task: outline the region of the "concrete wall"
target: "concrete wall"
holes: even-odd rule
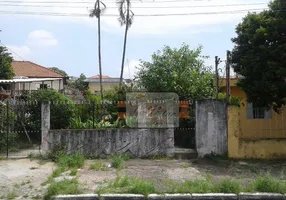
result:
[[[202,101],[197,101],[196,104],[196,146],[197,152],[199,157],[203,157],[208,154],[223,155],[227,154],[227,133],[226,110],[226,105],[224,102],[217,100],[204,100]]]
[[[272,138],[256,138],[254,133],[252,138],[244,138],[243,130],[245,130],[241,125],[241,115],[240,108],[232,106],[228,107],[228,155],[230,158],[243,159],[286,159],[286,138],[281,138],[279,139],[274,137]]]
[[[117,153],[119,154],[128,153],[135,157],[144,157],[156,155],[160,155],[173,156],[175,148],[174,147],[174,129],[103,129],[101,130],[50,130],[46,136],[42,141],[42,147],[44,152],[50,151],[55,145],[60,144],[66,146],[68,153],[82,152],[85,156],[98,157],[103,157]]]
[[[90,91],[93,93],[96,91],[99,92],[100,90],[100,83],[94,82],[89,82],[89,86],[88,86]],[[119,84],[118,82],[106,83],[108,82],[104,82],[102,83],[103,89],[104,91],[109,90],[115,87],[116,86],[120,85]]]

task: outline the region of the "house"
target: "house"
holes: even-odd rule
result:
[[[106,75],[102,75],[102,82],[103,90],[105,91],[114,88],[114,87],[119,85],[120,81],[120,78],[113,78]],[[99,75],[95,75],[95,76],[90,77],[85,80],[85,82],[88,82],[89,90],[94,93],[98,93],[100,90],[100,77]],[[124,79],[124,83],[127,84],[131,84],[129,83],[133,81],[129,79]]]
[[[50,88],[55,89],[60,91],[64,89],[64,85],[66,82],[66,78],[60,74],[50,69],[29,61],[12,61],[12,67],[15,74],[14,78],[10,80],[0,80],[1,87],[3,94],[3,89],[7,93],[11,94],[13,96],[17,96],[21,94],[25,91],[31,91],[40,89],[45,88]]]
[[[234,76],[230,78],[230,96],[237,97],[241,97],[242,99],[241,105],[239,109],[240,113],[240,120],[241,138],[248,139],[268,138],[266,139],[274,138],[286,138],[286,108],[284,107],[281,114],[277,114],[274,110],[265,108],[257,107],[254,102],[247,102],[247,95],[242,89],[237,86],[238,80],[242,77]],[[218,82],[222,92],[226,92],[226,78],[223,78]]]

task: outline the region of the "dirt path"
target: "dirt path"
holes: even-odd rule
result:
[[[208,175],[212,176],[214,181],[226,178],[235,178],[247,181],[256,177],[260,174],[264,174],[269,173],[273,176],[279,179],[286,179],[286,162],[275,162],[271,163],[267,162],[240,162],[226,161],[194,160],[190,161],[186,160],[151,160],[133,159],[125,162],[125,168],[119,172],[121,176],[137,177],[154,181],[159,185],[167,180],[178,181],[192,180],[204,178]],[[28,159],[19,159],[17,160],[0,160],[0,199],[4,199],[8,197],[13,197],[16,199],[42,199],[42,198],[47,186],[42,186],[41,184],[46,181],[48,177],[56,167],[54,163],[49,162],[42,164],[37,161],[31,161]],[[100,171],[90,170],[89,168],[92,163],[97,162],[103,163],[107,166],[110,164],[111,160],[87,160],[84,167],[79,170],[78,176],[80,184],[86,189],[85,193],[94,193],[97,187],[105,182],[103,181],[113,180],[117,177],[118,171],[113,168],[108,168],[108,171]]]
[[[40,186],[47,178],[55,167],[54,163],[50,163],[40,164],[36,161],[31,161],[28,159],[20,159],[16,160],[0,160],[0,199],[4,199],[8,197],[13,197],[16,199],[42,199],[43,194],[45,191],[45,187]]]

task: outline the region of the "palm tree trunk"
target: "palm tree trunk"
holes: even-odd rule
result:
[[[98,57],[99,67],[100,83],[100,91],[102,106],[102,111],[104,111],[103,93],[102,78],[102,73],[101,56],[101,28],[100,17],[101,13],[99,14],[97,20],[98,18]],[[100,0],[97,0],[97,2],[99,10],[100,10]]]
[[[127,4],[127,9],[126,24],[125,31],[124,42],[123,49],[122,62],[121,69],[120,82],[120,86],[122,86],[123,80],[123,75],[124,67],[125,57],[126,49],[127,37],[129,22],[129,4]]]

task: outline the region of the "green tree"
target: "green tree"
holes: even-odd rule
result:
[[[85,83],[86,77],[84,74],[80,74],[80,76],[75,82],[74,81],[72,85],[74,88],[79,90],[82,91],[86,90],[88,88],[88,84],[86,81]]]
[[[0,79],[12,79],[15,75],[15,74],[12,68],[11,64],[13,60],[13,58],[10,53],[9,53],[7,48],[3,46],[0,46]]]
[[[279,0],[275,0],[269,4],[269,10],[258,13],[250,13],[237,25],[236,30],[237,37],[231,39],[235,45],[231,53],[231,62],[235,72],[243,76],[243,78],[236,84],[245,91],[249,102],[255,102],[256,107],[262,107],[273,108],[277,113],[281,107],[286,104],[286,23],[286,13],[281,8],[285,7]]]
[[[103,100],[103,94],[102,77],[102,70],[101,53],[101,22],[100,18],[102,13],[106,10],[106,6],[102,1],[98,0],[95,3],[94,7],[95,8],[90,11],[90,17],[95,17],[97,18],[98,32],[98,59],[99,65],[100,83],[100,92],[102,100]],[[104,108],[104,104],[102,102],[102,108]]]
[[[60,74],[65,77],[68,77],[68,75],[65,71],[60,69],[56,67],[51,67],[53,68],[49,68],[56,72]]]
[[[75,106],[72,100],[60,93],[55,90],[47,89],[42,89],[34,92],[29,95],[28,99],[31,103],[29,106],[29,112],[27,113],[30,113],[29,119],[30,123],[27,123],[30,125],[30,129],[35,130],[40,130],[41,124],[41,103],[44,101],[50,101],[51,103],[50,107],[51,113],[51,129],[63,129],[68,128],[72,118],[74,117]]]
[[[118,0],[117,2],[119,14],[119,18],[118,19],[120,23],[121,27],[125,25],[125,30],[124,41],[123,50],[121,67],[120,82],[120,86],[122,85],[123,81],[123,77],[125,58],[126,51],[127,37],[128,29],[130,28],[133,22],[134,17],[134,13],[131,10],[131,1],[129,0]]]
[[[140,67],[136,78],[138,81],[139,86],[143,87],[149,92],[173,92],[178,94],[181,99],[187,100],[191,99],[193,100],[209,98],[213,95],[213,89],[212,85],[213,75],[211,72],[209,67],[205,66],[204,61],[205,56],[201,56],[202,49],[202,45],[195,49],[190,49],[189,45],[184,44],[178,49],[173,49],[168,46],[165,46],[162,51],[158,51],[152,55],[152,61],[150,62],[141,61]]]

